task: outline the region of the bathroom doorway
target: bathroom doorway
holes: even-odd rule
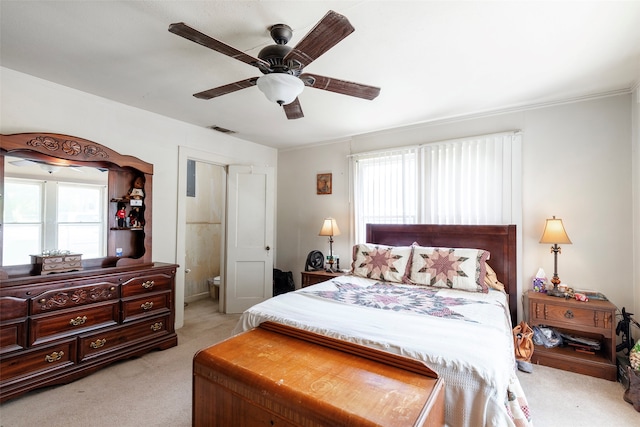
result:
[[[187,171],[187,191],[185,201],[185,273],[185,288],[184,301],[188,303],[205,298],[219,299],[219,287],[221,272],[221,257],[224,232],[225,194],[226,182],[226,171],[224,166],[193,160],[188,160]]]

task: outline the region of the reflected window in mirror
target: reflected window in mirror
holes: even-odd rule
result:
[[[8,156],[5,163],[4,235],[3,248],[3,266],[28,264],[31,262],[30,255],[37,255],[49,250],[67,250],[73,253],[82,254],[84,259],[105,257],[107,250],[107,189],[108,171],[92,168],[48,168],[43,164],[26,164]]]

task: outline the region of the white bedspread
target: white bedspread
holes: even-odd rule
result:
[[[522,393],[516,376],[511,325],[508,315],[506,294],[492,290],[488,294],[474,293],[444,289],[437,291],[437,299],[440,304],[464,318],[444,318],[400,309],[385,299],[386,309],[332,300],[319,295],[324,291],[335,291],[339,289],[376,286],[376,281],[348,275],[270,299],[247,310],[241,317],[234,331],[238,333],[251,329],[268,320],[407,356],[423,361],[445,381],[445,417],[448,426],[506,426],[523,425],[522,420],[514,421],[506,404],[508,389],[514,387]],[[389,286],[406,287],[415,294],[416,286],[395,284]],[[461,296],[466,300],[461,306]]]

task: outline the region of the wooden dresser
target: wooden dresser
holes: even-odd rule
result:
[[[267,322],[259,327],[200,351],[194,356],[193,373],[193,426],[227,426],[242,427],[271,426],[291,427],[296,426],[316,427],[363,426],[444,426],[444,392],[442,380],[424,364],[415,360],[311,333],[275,323]]]
[[[572,335],[595,339],[601,341],[601,349],[593,354],[578,351],[570,346],[564,347],[546,348],[540,345],[535,346],[532,362],[556,368],[606,379],[613,381],[617,380],[616,357],[616,325],[615,318],[616,306],[608,301],[589,300],[588,302],[581,302],[571,299],[550,296],[540,293],[531,291],[527,294],[529,303],[529,322],[530,326],[546,325]]]
[[[96,142],[73,136],[51,133],[22,133],[0,136],[0,193],[4,195],[4,156],[17,156],[59,166],[93,167],[108,173],[108,184],[105,196],[105,211],[108,222],[105,226],[106,252],[103,257],[84,259],[79,253],[71,252],[67,255],[32,255],[30,264],[6,265],[2,263],[2,253],[11,251],[10,244],[0,231],[0,368],[0,402],[40,387],[64,383],[84,376],[118,360],[141,355],[153,349],[165,349],[177,345],[177,336],[174,329],[175,305],[175,277],[177,265],[152,262],[153,165],[129,155],[123,155]],[[135,223],[119,224],[118,210],[134,212]],[[0,213],[6,199],[0,198]],[[49,217],[46,222],[56,222]]]
[[[86,375],[108,364],[122,359],[140,355],[154,349],[164,349],[177,345],[177,336],[174,329],[176,264],[157,264],[107,268],[90,271],[4,279],[0,292],[0,401],[4,401],[36,388],[68,382]]]

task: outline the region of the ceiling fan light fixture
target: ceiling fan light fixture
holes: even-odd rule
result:
[[[269,101],[278,103],[280,105],[287,105],[294,101],[303,90],[304,88],[304,84],[300,78],[286,73],[272,73],[261,76],[257,81],[257,86],[265,95]]]
[[[47,164],[39,164],[40,168],[50,174],[57,172],[62,168],[59,166]]]

